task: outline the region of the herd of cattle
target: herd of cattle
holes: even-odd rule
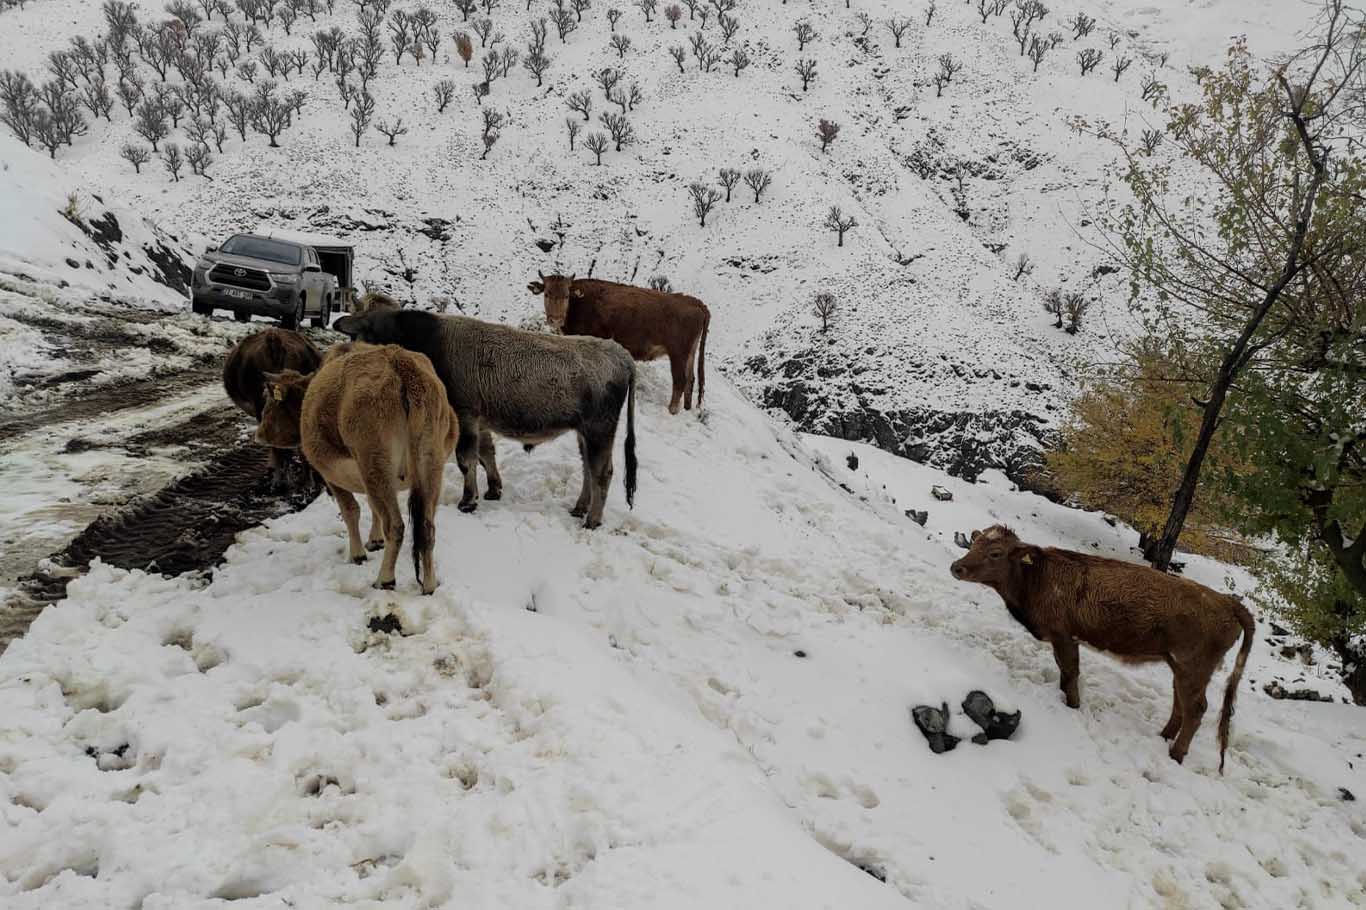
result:
[[[546,321],[561,334],[526,331],[465,317],[406,310],[382,294],[369,294],[333,327],[353,339],[320,352],[300,333],[271,328],[252,335],[232,349],[224,369],[224,384],[231,399],[258,422],[257,440],[270,448],[275,482],[284,482],[290,450],[298,450],[337,502],[348,532],[348,558],[362,564],[368,551],[385,550],[375,588],[394,588],[395,566],[405,532],[397,492],[408,488],[414,570],[424,594],[437,587],[433,563],[434,519],[445,464],[453,451],[465,484],[458,509],[471,513],[478,505],[477,468],[485,468],[485,500],[499,500],[503,487],[495,456],[494,435],[516,439],[529,448],[571,431],[577,435],[583,468],[582,490],[571,511],[588,528],[599,527],[613,474],[613,451],[621,410],[626,407],[625,496],[633,507],[637,469],[634,428],[636,361],[669,357],[673,382],[669,412],[692,407],[695,382],[700,407],[705,386],[705,344],[711,315],[705,305],[694,297],[589,279],[542,274],[527,288],[544,299]],[[955,579],[987,585],[999,593],[1011,615],[1037,638],[1052,644],[1066,704],[1079,708],[1079,642],[1088,644],[1130,662],[1165,661],[1174,674],[1172,714],[1162,731],[1174,760],[1182,762],[1206,709],[1208,681],[1241,633],[1243,641],[1226,688],[1217,728],[1222,772],[1234,700],[1255,632],[1254,618],[1238,599],[1139,565],[1025,543],[999,525],[974,534],[969,552],[950,567]],[[366,495],[374,519],[364,544],[360,538],[358,492]]]

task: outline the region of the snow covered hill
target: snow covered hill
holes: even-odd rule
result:
[[[1014,472],[1031,461],[1075,385],[1072,367],[1128,332],[1117,275],[1106,275],[1085,231],[1110,151],[1065,129],[1072,115],[1130,123],[1161,119],[1138,95],[1141,76],[1153,73],[1177,100],[1192,90],[1186,66],[1214,62],[1232,34],[1249,32],[1255,51],[1270,54],[1293,45],[1311,7],[1291,0],[1125,0],[1056,6],[1040,28],[1066,36],[1035,74],[1016,46],[1005,15],[982,23],[970,3],[942,2],[926,27],[927,2],[789,3],[749,0],[733,12],[741,26],[731,45],[746,49],[753,63],[737,77],[725,63],[704,74],[686,50],[702,22],[686,13],[676,27],[629,4],[615,30],[633,41],[623,56],[609,46],[608,2],[593,4],[564,43],[551,32],[544,86],[519,67],[495,81],[485,105],[506,117],[496,147],[482,160],[481,113],[471,88],[484,77],[479,58],[467,69],[454,54],[453,31],[470,26],[453,6],[435,4],[443,43],[425,66],[387,57],[371,85],[381,119],[403,118],[410,130],[391,147],[373,130],[355,147],[334,78],[294,74],[280,88],[308,94],[301,117],[273,149],[257,134],[230,137],[205,177],[172,180],[155,160],[139,175],[118,153],[136,135],[121,107],[57,157],[71,187],[119,201],[179,237],[214,238],[266,221],[347,236],[359,243],[361,276],[420,302],[516,323],[537,316],[525,282],[539,268],[641,282],[655,274],[706,300],[716,313],[709,345],[752,399],[787,413],[804,429],[867,441],[970,477],[993,465]],[[2,14],[6,64],[40,77],[45,57],[74,37],[104,31],[96,0],[44,0]],[[594,166],[590,152],[568,149],[565,100],[575,90],[593,94],[593,132],[608,104],[591,75],[609,65],[640,86],[644,100],[628,113],[637,141]],[[699,226],[685,190],[692,180],[714,183],[720,167],[769,169],[774,183],[758,204],[743,184]],[[1055,330],[1040,307],[1043,290],[1061,286],[1098,297],[1100,306],[1076,338]],[[264,31],[276,50],[308,50],[314,29],[357,30],[355,5],[342,3],[285,33],[278,22]],[[521,51],[531,22],[549,9],[509,1],[492,9],[494,28]],[[828,335],[817,332],[810,301],[822,289],[835,293],[839,307]],[[833,204],[858,220],[841,248],[821,222]],[[965,67],[939,98],[929,80],[945,52]],[[1073,59],[1079,46],[1103,49],[1108,62],[1084,78]],[[1074,42],[1064,21],[1081,9],[1100,20],[1094,33]],[[455,102],[438,114],[430,91],[442,78],[456,81]],[[822,117],[842,124],[840,136],[824,154],[814,136]],[[816,61],[817,76],[805,92],[793,68],[799,58]],[[792,26],[808,20],[819,34],[799,55]],[[1011,264],[1021,252],[1034,257],[1036,272],[1015,282]],[[897,48],[886,21],[906,16],[913,24]],[[1105,68],[1115,55],[1134,60],[1117,83]],[[138,11],[146,22],[164,18],[156,2]],[[722,40],[713,16],[704,33],[717,46]],[[681,74],[666,49],[685,48]],[[231,69],[224,86],[251,90]],[[4,158],[28,161],[7,139]]]
[[[1258,688],[1276,668],[1260,646],[1244,680],[1225,777],[1220,777],[1210,718],[1183,767],[1170,763],[1158,731],[1170,705],[1167,673],[1083,656],[1082,710],[1062,706],[1051,654],[1016,626],[993,595],[949,578],[953,531],[1006,520],[1029,538],[1126,555],[1133,534],[1011,489],[997,474],[974,486],[859,446],[780,432],[725,381],[712,382],[704,418],[667,416],[668,372],[658,365],[642,369],[639,420],[641,482],[634,513],[614,489],[603,529],[586,533],[566,512],[578,486],[578,454],[566,439],[527,453],[504,446],[505,499],[461,516],[453,469],[438,518],[439,592],[419,597],[405,555],[395,593],[371,590],[374,567],[345,563],[342,523],[329,500],[245,534],[212,579],[165,579],[97,566],[0,658],[0,901],[7,908],[282,908],[287,906],[693,908],[1356,907],[1366,900],[1366,815],[1337,788],[1366,794],[1366,722],[1352,706],[1272,702]],[[914,704],[958,704],[973,687],[1024,713],[1016,739],[932,756],[908,717]],[[1196,559],[1189,570],[1207,583],[1246,590],[1246,576]],[[927,481],[950,486],[954,503],[930,501]],[[901,510],[929,507],[924,529]],[[971,724],[955,709],[951,729],[966,736]]]

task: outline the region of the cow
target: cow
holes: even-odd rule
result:
[[[478,506],[477,466],[482,463],[487,477],[486,500],[498,500],[502,494],[502,480],[497,468],[493,433],[533,446],[571,431],[577,435],[583,467],[582,491],[569,513],[584,518],[584,528],[599,528],[613,473],[613,445],[622,407],[626,405],[625,493],[628,506],[633,507],[637,471],[634,424],[636,377],[634,363],[625,349],[613,341],[530,332],[460,316],[441,316],[417,310],[397,310],[346,316],[334,325],[337,330],[359,340],[376,344],[397,344],[430,357],[461,427],[455,455],[465,483],[459,510],[472,513]]]
[[[354,315],[364,315],[365,313],[401,309],[402,304],[386,293],[379,291],[368,291],[360,298],[356,302],[352,311]]]
[[[669,413],[677,415],[681,399],[685,410],[692,408],[694,379],[697,384],[697,402],[700,409],[705,389],[705,349],[711,314],[705,304],[691,296],[599,280],[557,275],[545,276],[538,271],[539,280],[528,284],[528,291],[543,298],[547,323],[564,335],[586,335],[614,340],[623,346],[636,361],[650,361],[666,355],[670,362],[673,384]]]
[[[267,328],[243,339],[231,350],[224,364],[223,381],[226,392],[233,403],[259,423],[266,403],[264,374],[288,369],[303,373],[312,373],[319,367],[322,358],[316,347],[301,333],[275,328]],[[290,454],[288,450],[271,448],[269,454],[272,488],[278,491],[286,488]]]
[[[1226,685],[1218,726],[1221,774],[1237,690],[1255,634],[1255,619],[1239,599],[1144,566],[1055,548],[1042,548],[1023,543],[1010,529],[999,525],[972,534],[970,551],[950,566],[953,578],[989,586],[1001,596],[1010,614],[1039,640],[1050,642],[1061,674],[1060,685],[1068,707],[1079,708],[1079,641],[1133,663],[1164,661],[1174,673],[1174,699],[1171,714],[1160,735],[1172,742],[1168,755],[1181,764],[1207,707],[1206,690],[1212,675],[1241,633],[1241,646]]]
[[[424,594],[432,594],[437,585],[434,567],[435,510],[440,498],[445,463],[454,448],[459,428],[442,384],[427,357],[396,346],[349,345],[340,350],[330,350],[322,366],[312,375],[289,370],[265,374],[269,394],[256,437],[260,443],[277,448],[299,448],[320,473],[339,506],[348,534],[348,555],[353,563],[363,563],[382,532],[384,555],[374,588],[395,588],[395,566],[405,531],[396,491],[409,488],[408,507],[413,532],[412,551],[414,570]],[[362,547],[359,529],[359,509],[353,493],[365,493],[375,519],[369,547]]]

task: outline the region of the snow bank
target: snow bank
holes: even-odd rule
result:
[[[1083,709],[1062,706],[1051,655],[1014,625],[997,601],[948,577],[952,528],[1008,519],[1028,537],[1121,549],[1121,533],[997,485],[955,485],[954,511],[936,506],[924,530],[899,512],[946,477],[895,461],[851,472],[842,465],[849,444],[797,439],[774,428],[718,377],[703,415],[667,416],[667,369],[643,368],[639,401],[640,488],[633,513],[614,489],[603,529],[586,533],[566,513],[580,482],[573,441],[502,450],[506,497],[461,516],[453,467],[437,520],[440,590],[419,597],[405,556],[396,593],[370,589],[375,567],[346,564],[342,524],[329,500],[245,535],[210,581],[168,580],[98,566],[0,659],[0,900],[8,908],[170,908],[323,906],[446,907],[947,907],[1357,907],[1366,897],[1361,804],[1340,801],[1338,786],[1365,793],[1366,718],[1351,706],[1272,703],[1245,682],[1225,776],[1219,777],[1212,721],[1198,735],[1185,767],[1170,763],[1157,731],[1169,710],[1170,680],[1161,672],[1083,657]],[[957,703],[976,686],[1025,716],[1015,740],[932,756],[908,718],[913,704]],[[369,621],[393,613],[403,634],[370,632]]]

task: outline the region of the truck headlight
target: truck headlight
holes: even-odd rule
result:
[[[271,277],[276,284],[283,285],[295,285],[298,281],[298,275],[293,273],[272,273]]]

